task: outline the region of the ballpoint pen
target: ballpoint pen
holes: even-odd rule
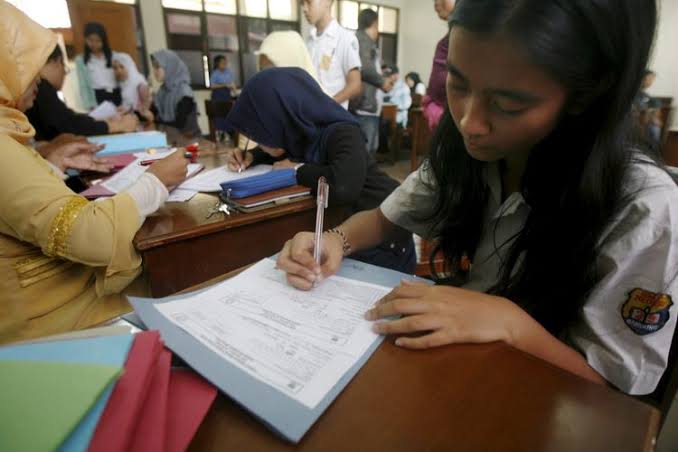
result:
[[[140,162],[139,165],[143,166],[147,166],[152,164],[163,159],[148,159],[150,160],[145,160]],[[184,156],[185,158],[193,160],[194,156],[194,154],[190,152],[184,152]]]
[[[321,262],[321,254],[322,246],[321,242],[322,238],[324,217],[324,210],[328,207],[329,187],[325,178],[321,176],[318,181],[317,194],[317,205],[315,229],[314,254],[315,261],[319,266]]]

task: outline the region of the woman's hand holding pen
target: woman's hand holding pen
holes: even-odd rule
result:
[[[367,320],[375,321],[373,331],[380,334],[390,334],[401,335],[396,340],[396,345],[413,349],[430,348],[455,343],[484,343],[502,341],[514,346],[519,339],[520,332],[529,330],[530,316],[515,304],[507,299],[500,297],[450,286],[431,285],[403,280],[400,286],[395,288],[364,315]],[[394,320],[381,320],[393,316],[403,316]]]
[[[253,160],[253,156],[251,152],[244,151],[238,148],[234,148],[236,149],[229,150],[226,158],[228,167],[231,171],[237,172],[241,172],[248,168],[252,164]]]
[[[343,259],[343,244],[341,238],[336,234],[323,234],[321,243],[322,247],[320,265],[314,259],[314,232],[300,232],[291,240],[287,241],[279,255],[276,266],[287,273],[287,280],[289,284],[298,289],[305,290],[310,290],[314,284],[337,272]]]
[[[155,161],[150,167],[148,172],[156,176],[168,189],[178,185],[185,180],[187,174],[187,170],[189,159],[185,157],[183,152],[177,151],[162,159]]]

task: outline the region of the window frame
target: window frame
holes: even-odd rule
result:
[[[283,23],[290,24],[292,29],[301,33],[301,21],[302,13],[300,0],[297,1],[297,21],[292,21],[270,18],[270,8],[269,3],[277,0],[267,0],[267,15],[265,18],[243,15],[240,10],[240,2],[236,0],[236,15],[216,12],[209,12],[205,10],[205,1],[201,0],[202,7],[201,11],[179,9],[166,7],[161,4],[165,28],[165,35],[168,48],[174,49],[171,45],[173,33],[169,33],[168,20],[168,14],[178,14],[196,15],[200,17],[201,49],[193,48],[188,49],[182,48],[174,50],[192,50],[201,51],[203,58],[207,57],[207,74],[211,77],[213,69],[212,65],[213,51],[223,52],[231,58],[237,57],[239,69],[239,78],[242,84],[246,83],[245,70],[246,54],[249,53],[249,42],[243,42],[241,31],[241,24],[249,19],[258,19],[266,22],[266,35],[270,34],[274,25]],[[232,17],[236,20],[236,34],[238,41],[238,52],[233,52],[227,51],[223,49],[212,49],[209,45],[209,38],[207,26],[207,15]],[[198,90],[209,90],[209,85],[204,79],[201,83],[191,83],[192,88]],[[248,52],[244,52],[247,48]]]

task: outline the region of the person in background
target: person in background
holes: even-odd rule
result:
[[[389,77],[383,77],[381,71],[381,56],[377,43],[379,35],[378,28],[378,13],[371,9],[365,9],[360,12],[358,19],[358,29],[356,36],[359,44],[361,64],[362,94],[349,102],[349,110],[355,113],[367,140],[367,151],[373,155],[377,152],[379,145],[379,138],[380,120],[383,98],[378,94],[379,90],[389,92],[393,86],[393,80]]]
[[[230,101],[232,98],[232,92],[236,90],[233,74],[227,66],[228,61],[225,55],[219,55],[214,58],[213,65],[213,70],[210,79],[210,89],[212,90],[211,99],[218,101]]]
[[[152,108],[157,123],[168,125],[180,130],[185,136],[192,137],[199,136],[201,132],[197,120],[197,109],[190,83],[190,74],[188,68],[175,52],[171,50],[164,49],[154,52],[151,56],[154,76],[158,83],[162,84],[155,96]]]
[[[62,134],[72,134],[86,136],[135,131],[138,124],[137,118],[132,113],[114,117],[103,121],[98,121],[85,114],[78,113],[69,108],[58,96],[58,91],[62,88],[67,71],[61,47],[57,44],[40,71],[40,78],[37,95],[32,107],[25,113],[35,130],[35,138],[39,141],[47,141],[52,140]]]
[[[361,91],[361,77],[360,72],[361,64],[358,41],[354,33],[342,27],[331,15],[332,0],[302,0],[302,10],[307,21],[312,26],[307,43],[308,48],[312,63],[319,81],[325,92],[330,94],[335,100],[345,108],[348,108],[349,100],[359,95]]]
[[[661,107],[661,101],[651,96],[647,91],[652,85],[656,78],[656,74],[649,69],[645,71],[641,87],[633,102],[634,114],[642,133],[649,141],[653,145],[658,147],[661,142],[661,119],[660,115]]]
[[[300,34],[295,31],[278,31],[270,34],[264,39],[259,49],[255,53],[258,57],[258,66],[260,70],[276,67],[297,67],[303,69],[307,72],[318,82],[318,77],[307,48]]]
[[[655,0],[459,0],[452,18],[446,89],[448,108],[432,140],[430,158],[376,209],[358,213],[323,236],[320,265],[313,258],[314,233],[299,233],[281,250],[276,267],[286,271],[289,284],[306,291],[338,270],[343,256],[408,232],[437,240],[445,259],[446,274],[436,274],[436,286],[405,281],[364,314],[375,333],[395,335],[395,345],[410,349],[500,341],[592,382],[635,395],[652,394],[667,369],[670,349],[678,323],[678,186],[657,154],[635,138],[630,111],[650,55],[657,21],[657,6]]]
[[[445,90],[448,71],[446,62],[449,45],[449,31],[438,43],[435,50],[426,96],[422,100],[423,113],[428,123],[430,130],[435,130],[446,108],[447,103]],[[434,0],[434,8],[439,18],[447,23],[450,16],[454,10],[455,0]]]
[[[417,95],[423,97],[426,93],[426,87],[421,80],[420,75],[416,72],[409,72],[405,78],[405,82],[411,91],[411,96],[414,100],[416,94]]]
[[[0,73],[0,143],[5,163],[0,166],[0,275],[0,343],[18,341],[90,327],[132,310],[124,293],[145,294],[145,283],[136,277],[141,273],[141,258],[133,246],[133,238],[146,217],[164,203],[168,196],[167,188],[178,184],[185,178],[188,161],[180,151],[155,163],[126,191],[98,202],[90,202],[70,190],[64,183],[61,174],[30,147],[34,130],[22,112],[30,108],[37,92],[39,73],[56,44],[56,36],[30,19],[15,7],[4,1],[0,3],[0,63],[3,69]]]
[[[138,70],[136,64],[129,54],[116,52],[112,58],[112,65],[115,77],[121,90],[121,95],[122,101],[121,108],[126,112],[133,112],[137,114],[139,118],[147,122],[153,122],[154,118],[150,108],[152,101],[152,97],[149,86],[145,78]]]
[[[76,57],[76,69],[78,73],[79,89],[79,94],[81,98],[81,103],[86,109],[90,110],[105,101],[109,101],[118,106],[122,103],[121,93],[116,81],[112,66],[113,51],[111,50],[105,28],[100,23],[90,22],[85,25],[84,32],[85,43],[84,54]]]
[[[233,172],[257,163],[272,163],[275,168],[295,168],[297,183],[316,190],[319,177],[325,177],[330,187],[329,204],[333,206],[345,206],[348,214],[375,208],[398,186],[398,182],[389,177],[379,169],[372,156],[366,152],[364,138],[356,119],[324,93],[316,81],[305,71],[299,68],[272,68],[260,72],[249,80],[227,118],[230,130],[234,130],[258,142],[260,148],[244,154],[238,149],[232,150],[227,159],[229,167]],[[350,257],[372,264],[412,273],[416,264],[413,240],[410,235],[399,240],[385,242]]]
[[[389,93],[388,97],[385,97],[385,102],[389,102],[396,105],[398,109],[396,120],[397,124],[403,128],[407,127],[409,109],[412,104],[411,90],[400,77],[399,68],[396,66],[392,65],[388,67],[388,75],[393,83],[393,88]]]

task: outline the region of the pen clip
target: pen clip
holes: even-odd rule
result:
[[[321,205],[324,209],[328,208],[329,190],[329,185],[324,177],[320,177],[318,181],[317,196],[317,205]]]

